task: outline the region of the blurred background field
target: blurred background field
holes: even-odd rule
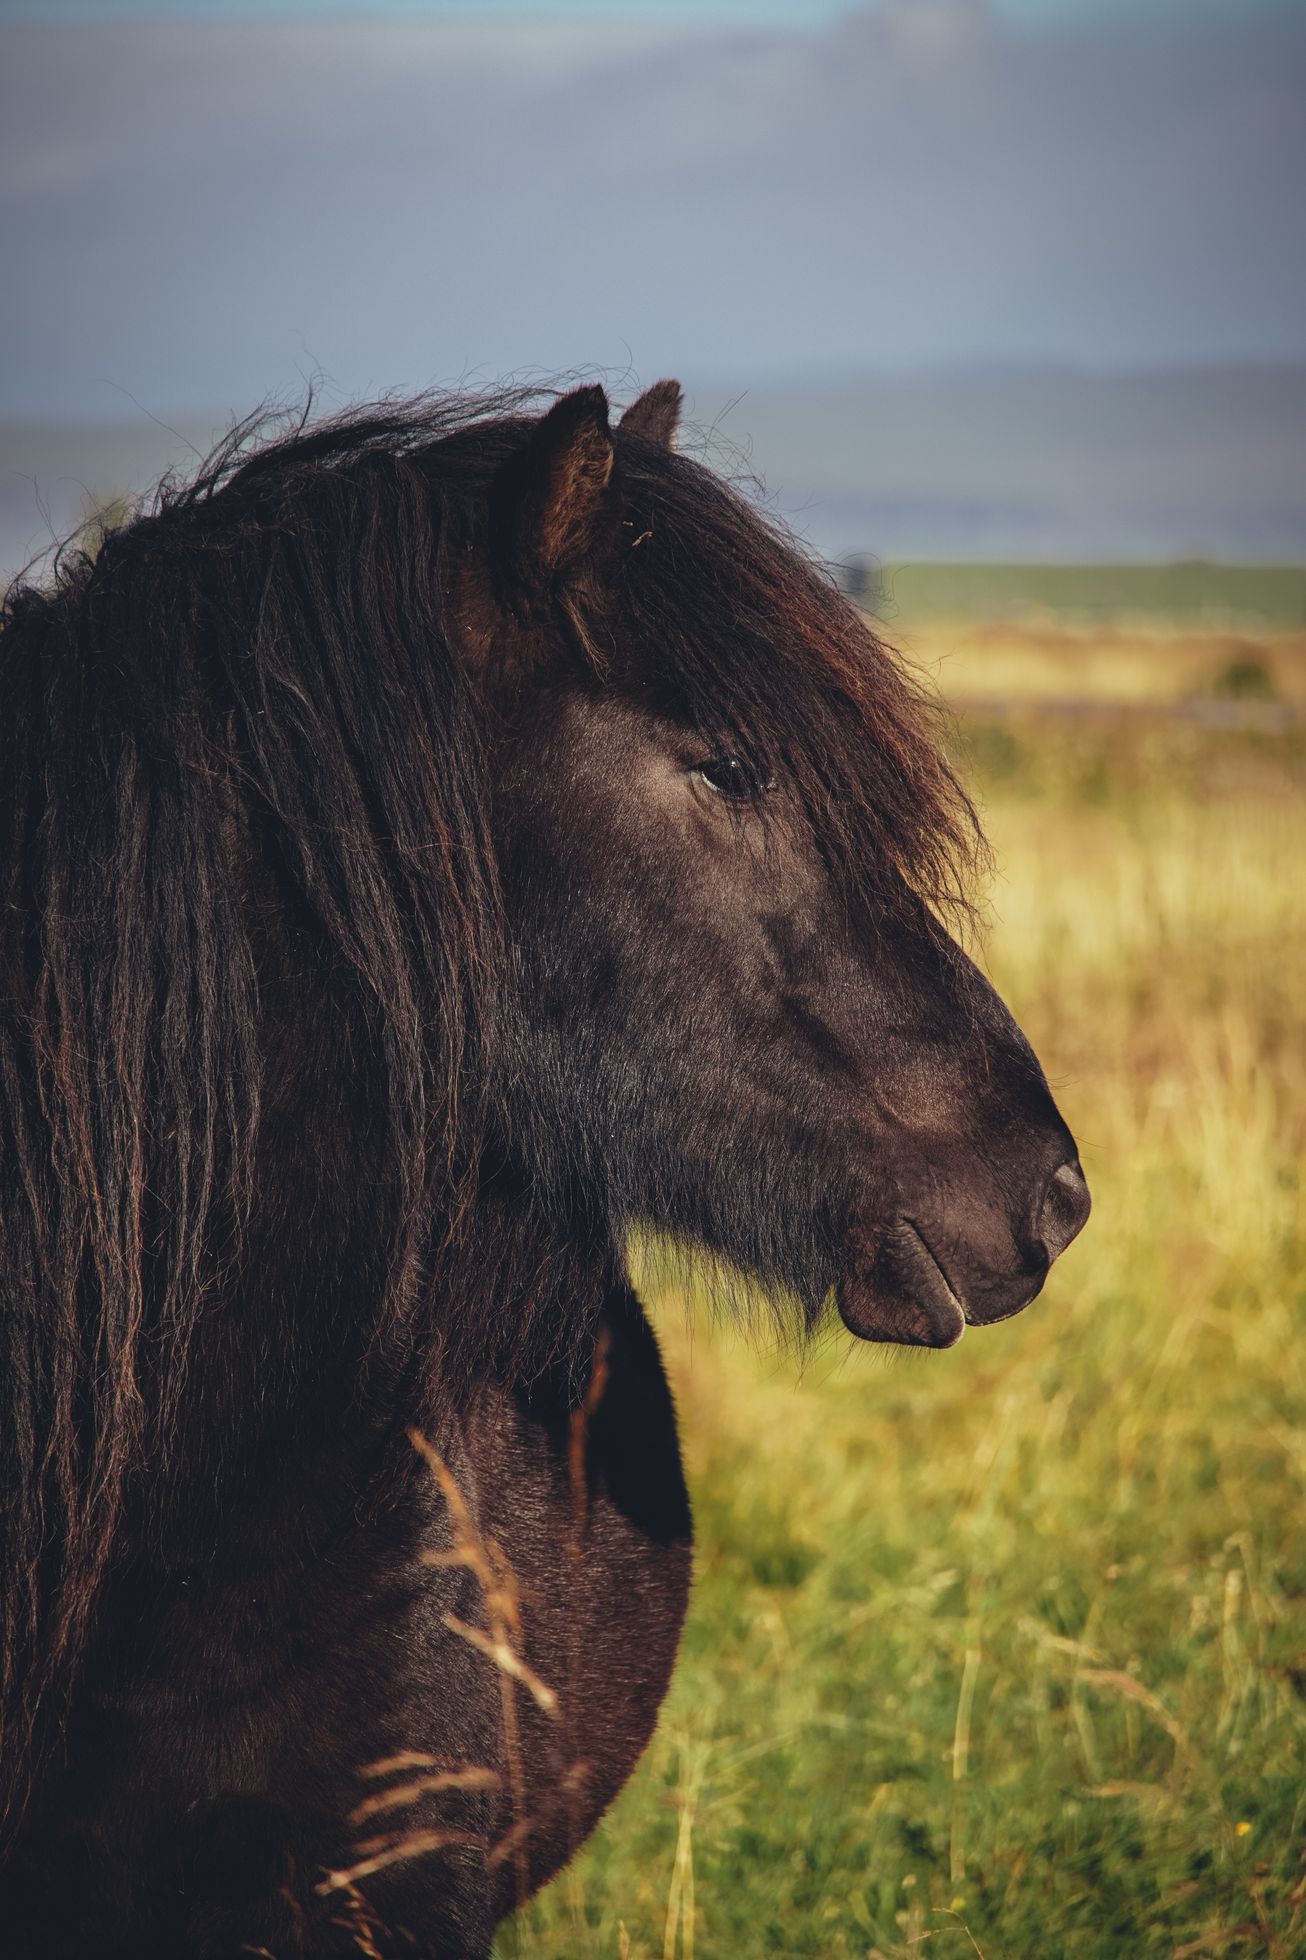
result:
[[[1300,1338],[1306,1289],[1301,1173],[1306,1136],[1303,637],[1297,603],[1226,606],[1213,624],[1196,608],[1097,604],[1091,570],[1065,574],[1058,605],[1035,580],[1003,620],[956,568],[902,575],[892,635],[941,677],[998,858],[984,958],[1036,1045],[1082,1147],[1096,1213],[1031,1310],[939,1357],[857,1349],[834,1337],[806,1359],[758,1349],[652,1270],[648,1281],[680,1404],[699,1532],[698,1586],[678,1676],[648,1757],[591,1847],[499,1943],[502,1956],[725,1960],[723,1956],[1180,1956],[1306,1954],[1306,1378]]]

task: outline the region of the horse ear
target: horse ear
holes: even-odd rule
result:
[[[492,492],[492,524],[500,572],[514,590],[538,596],[559,580],[581,569],[616,530],[618,511],[607,397],[598,385],[579,388],[559,399],[538,421],[524,447],[503,468]]]
[[[667,449],[671,448],[679,426],[683,402],[683,394],[679,383],[673,379],[663,379],[654,383],[624,410],[619,425],[623,433],[634,434]]]

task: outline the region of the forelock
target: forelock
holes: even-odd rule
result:
[[[642,450],[627,461],[629,537],[621,596],[650,684],[708,737],[742,747],[796,790],[829,863],[854,896],[885,898],[904,884],[935,907],[966,913],[986,849],[978,816],[946,753],[947,718],[924,682],[838,590],[830,573],[729,484],[690,457]]]

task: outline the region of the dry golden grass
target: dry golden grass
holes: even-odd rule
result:
[[[929,623],[899,634],[897,644],[932,676],[945,694],[956,703],[995,701],[1028,703],[1063,700],[1140,705],[1248,698],[1306,704],[1306,631],[1250,633],[1122,624],[1090,628],[1047,622],[1040,624],[962,621]]]

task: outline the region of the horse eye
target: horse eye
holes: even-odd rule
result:
[[[775,786],[774,777],[768,776],[754,763],[736,756],[719,756],[699,764],[695,772],[713,791],[731,801],[742,802],[756,799]]]

